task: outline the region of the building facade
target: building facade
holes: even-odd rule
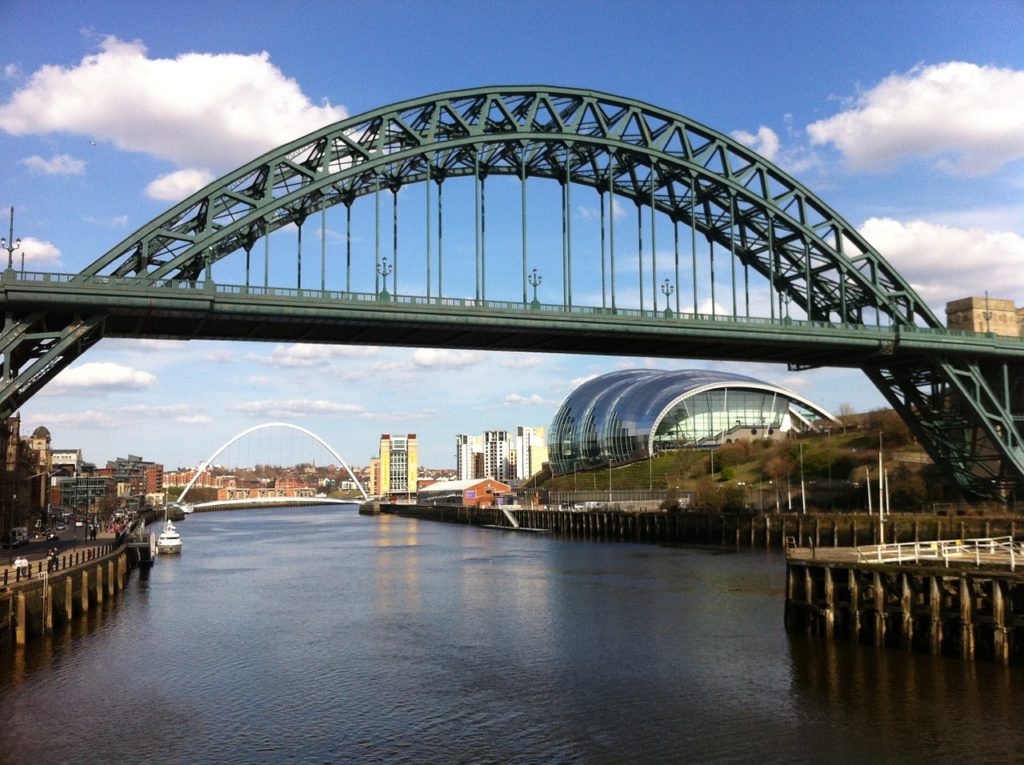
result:
[[[947,328],[951,330],[978,333],[989,333],[1001,336],[1019,337],[1024,336],[1024,307],[1017,309],[1013,300],[998,298],[991,298],[986,295],[982,297],[968,297],[946,303]]]
[[[491,478],[448,481],[439,481],[422,488],[418,501],[425,504],[438,505],[454,505],[488,507],[506,503],[506,498],[511,504],[511,488],[508,484],[497,481]]]
[[[418,443],[416,434],[401,435],[382,434],[379,445],[379,457],[371,459],[370,480],[370,494],[377,496],[391,496],[416,494],[418,471]]]
[[[549,463],[555,475],[607,465],[619,465],[646,459],[662,451],[684,448],[713,447],[742,440],[783,438],[790,430],[815,430],[819,421],[838,422],[830,413],[792,391],[745,376],[708,370],[665,371],[639,369],[617,371],[587,381],[570,393],[557,412],[548,437]]]
[[[456,477],[459,481],[482,477],[483,465],[483,436],[477,435],[458,434],[456,438]]]
[[[515,465],[515,478],[521,481],[526,480],[539,472],[548,460],[548,450],[545,437],[545,427],[530,427],[518,426],[516,430],[515,443],[514,447],[516,456]]]
[[[515,478],[515,461],[516,457],[514,440],[508,430],[491,430],[485,432],[483,438],[483,476],[506,482]]]
[[[514,432],[500,429],[489,430],[480,435],[460,434],[456,436],[456,480],[479,479],[489,477],[506,482],[523,481],[540,471],[548,458],[548,451],[545,439],[545,428],[540,426],[517,426]]]

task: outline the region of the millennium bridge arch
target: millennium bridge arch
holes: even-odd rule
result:
[[[134,232],[78,274],[2,273],[5,315],[0,410],[8,415],[103,336],[299,341],[785,362],[795,369],[823,366],[860,367],[907,422],[936,462],[968,493],[1006,497],[1024,477],[1022,342],[947,331],[905,280],[853,227],[796,179],[724,134],[681,115],[635,100],[589,90],[540,86],[506,86],[453,91],[390,105],[341,121],[266,153],[206,187]],[[539,209],[528,198],[540,182],[555,236],[541,246],[532,235]],[[495,247],[495,220],[522,231],[517,251]],[[455,218],[462,244],[453,248],[451,192],[460,187],[471,200]],[[303,231],[320,222],[319,263],[303,247]],[[422,192],[413,244],[406,225],[412,188]],[[597,207],[588,230],[574,212],[581,199]],[[518,205],[496,194],[502,181],[519,184]],[[537,299],[543,281],[561,287],[555,302]],[[294,229],[295,247],[270,248]],[[368,212],[372,224],[360,236],[358,214]],[[328,248],[328,232],[337,228],[342,247]],[[328,283],[329,262],[344,276]],[[292,285],[278,283],[284,270],[296,277]],[[319,289],[308,285],[319,265]]]
[[[183,503],[187,494],[218,456],[235,443],[256,432],[272,428],[282,428],[296,431],[307,436],[321,445],[340,462],[358,489],[364,501],[368,501],[368,497],[362,485],[355,476],[345,460],[335,449],[319,436],[307,429],[291,423],[275,422],[273,423],[265,423],[248,428],[231,437],[200,464],[195,473],[183,489],[178,498],[178,503]]]

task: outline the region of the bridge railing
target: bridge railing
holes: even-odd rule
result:
[[[665,310],[555,304],[470,298],[380,294],[376,293],[251,285],[233,285],[199,280],[152,278],[141,276],[126,277],[8,270],[0,274],[0,282],[4,285],[25,284],[30,285],[95,286],[136,291],[143,290],[195,292],[201,294],[227,295],[366,304],[392,304],[413,306],[535,313],[666,321],[732,323],[745,325],[837,330],[894,337],[898,334],[932,335],[946,337],[976,337],[985,333],[918,326],[851,324],[780,317],[756,317],[718,313],[712,314]],[[1000,341],[1024,342],[1024,338],[999,337]]]
[[[943,561],[948,568],[950,560],[974,562],[978,566],[983,564],[1007,566],[1014,571],[1017,559],[1024,555],[1024,545],[1015,542],[1011,536],[1002,537],[898,543],[856,547],[858,561],[862,563],[897,564],[927,561]]]

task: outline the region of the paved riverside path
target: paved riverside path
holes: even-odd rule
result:
[[[46,569],[46,560],[49,549],[54,546],[59,547],[59,557],[76,553],[84,553],[87,559],[96,557],[100,548],[113,544],[115,535],[110,531],[103,531],[98,534],[96,539],[87,541],[76,539],[60,540],[56,543],[43,540],[37,540],[24,547],[13,549],[4,549],[0,567],[0,587],[16,585],[16,571],[12,561],[18,557],[24,557],[29,560],[32,577],[37,579],[41,564],[44,573]],[[94,552],[91,557],[87,554],[90,550]],[[24,573],[21,580],[26,581]]]

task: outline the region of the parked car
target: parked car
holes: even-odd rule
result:
[[[59,541],[59,534],[54,531],[50,531],[47,537],[47,541]]]

